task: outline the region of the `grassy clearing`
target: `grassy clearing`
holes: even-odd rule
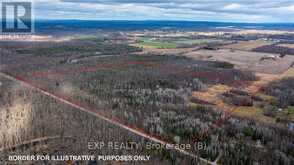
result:
[[[151,38],[149,38],[143,37],[145,38],[140,38],[138,44],[138,46],[145,48],[149,48],[164,49],[173,49],[177,48],[177,44],[170,42],[155,40]]]
[[[288,106],[287,111],[289,114],[294,114],[294,106]]]
[[[243,118],[254,119],[254,120],[262,123],[273,124],[275,123],[275,119],[270,117],[265,116],[263,113],[263,109],[256,107],[246,107],[240,106],[242,107],[238,107],[234,110],[233,115],[239,117]]]
[[[164,49],[173,49],[177,48],[177,45],[173,43],[161,42],[151,42],[147,41],[149,42],[140,42],[138,45],[139,47],[148,48]]]
[[[217,43],[222,42],[222,40],[214,39],[190,39],[183,38],[173,41],[177,44],[186,45],[193,45],[197,44],[198,45],[212,43]]]
[[[180,38],[163,38],[165,39],[157,38],[146,37],[142,37],[139,39],[138,46],[145,48],[165,49],[173,49],[181,47],[187,47],[195,45],[200,45],[212,43],[218,43],[222,42],[222,40],[214,39],[198,39]]]
[[[263,46],[273,44],[273,42],[260,40],[256,40],[254,41],[241,41],[237,43],[224,46],[221,48],[230,49],[238,50],[251,51],[253,49]]]
[[[293,67],[291,68],[285,72],[285,73],[281,76],[286,78],[289,77],[294,77],[294,68]]]
[[[294,106],[288,106],[284,111],[280,112],[277,114],[277,118],[286,120],[294,122]]]
[[[79,36],[74,36],[70,38],[73,40],[88,40],[97,39],[97,37],[95,36],[81,35],[77,35]]]
[[[275,97],[261,93],[258,93],[254,96],[259,97],[265,101],[271,103],[277,102],[277,99]]]

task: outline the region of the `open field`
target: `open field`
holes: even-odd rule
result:
[[[194,38],[196,39],[190,38],[185,38],[179,37],[167,38],[169,37],[164,38],[146,37],[142,37],[138,39],[137,38],[137,43],[135,45],[139,47],[147,48],[160,49],[167,49],[186,48],[190,48],[198,46],[202,46],[208,44],[219,44],[227,42],[223,40],[214,38]]]
[[[173,42],[177,43],[176,44],[185,46],[185,45],[189,46],[190,45],[200,45],[212,43],[220,43],[225,41],[218,39],[194,39],[178,38],[180,39],[175,39]]]
[[[142,52],[136,52],[136,54],[144,54],[142,55],[148,54],[165,55],[180,55],[188,53],[196,50],[200,48],[197,47],[193,48],[184,48],[168,49],[161,49],[147,48],[145,47]],[[133,44],[131,45],[133,46],[137,46],[139,45]]]
[[[221,48],[226,49],[241,50],[246,51],[250,51],[256,48],[267,45],[273,44],[273,42],[258,40],[254,40],[252,41],[239,41],[238,43],[226,45],[221,47]]]
[[[177,45],[175,43],[164,41],[157,40],[152,38],[148,38],[146,37],[144,38],[140,38],[138,42],[138,45],[139,47],[148,48],[165,49],[173,49],[177,47]]]
[[[249,70],[256,72],[263,73],[276,74],[280,74],[284,72],[290,68],[294,61],[294,60],[293,56],[286,56],[282,58],[271,59],[272,55],[272,54],[243,51],[233,51],[226,49],[222,49],[220,50],[202,50],[190,52],[183,55],[185,56],[197,59],[198,58],[205,58],[208,60],[224,61],[227,62],[234,64],[237,68]]]
[[[294,69],[293,65],[290,69],[283,73],[283,77],[294,77]]]

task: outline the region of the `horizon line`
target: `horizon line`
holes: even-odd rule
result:
[[[294,22],[238,22],[234,21],[230,22],[229,21],[225,21],[201,20],[167,20],[149,19],[142,19],[138,20],[126,19],[36,19],[33,21],[121,21],[128,22],[126,21],[133,22],[146,22],[150,21],[159,22],[201,22],[206,23],[204,22],[211,23],[224,23],[241,24],[293,24],[294,26]]]

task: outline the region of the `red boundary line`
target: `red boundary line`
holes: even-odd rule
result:
[[[126,124],[121,120],[119,118],[115,117],[114,116],[103,112],[99,112],[99,110],[93,108],[86,104],[76,100],[74,100],[70,97],[64,95],[53,93],[49,91],[44,87],[39,84],[32,82],[21,76],[13,76],[9,74],[5,73],[8,75],[20,81],[28,84],[33,87],[50,94],[58,98],[60,98],[66,101],[83,108],[89,110],[89,112],[95,113],[96,114],[104,118],[107,118],[113,121],[131,128],[142,133],[147,134],[144,130],[137,127]],[[157,135],[153,134],[148,134],[151,136],[160,140],[164,141],[168,141],[167,139]]]

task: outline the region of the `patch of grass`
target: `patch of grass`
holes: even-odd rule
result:
[[[234,110],[233,115],[239,117],[243,118],[254,119],[254,120],[262,123],[266,123],[270,124],[275,123],[275,119],[270,117],[265,116],[263,113],[263,109],[256,107],[246,107],[240,106],[242,107],[238,107]]]
[[[140,40],[138,44],[138,46],[142,47],[146,47],[160,49],[173,49],[177,48],[177,44],[170,42],[155,41],[143,39],[144,40]]]
[[[212,43],[219,43],[223,40],[211,39],[199,39],[181,38],[156,38],[146,37],[142,37],[139,39],[138,46],[143,47],[149,48],[164,49],[174,49],[178,47],[183,47],[195,45],[200,45]]]
[[[283,74],[283,77],[294,77],[294,68],[293,67],[289,69]]]
[[[190,103],[189,106],[189,110],[193,110],[191,111],[196,110],[209,110],[209,108],[210,110],[209,105],[203,105],[195,103]]]
[[[256,94],[255,96],[260,98],[265,101],[270,103],[274,103],[273,104],[277,102],[277,99],[275,97],[261,93]]]
[[[290,121],[294,122],[294,106],[289,106],[281,112],[278,112],[277,116],[276,117],[277,120],[280,121]]]
[[[250,127],[245,127],[244,129],[243,127],[242,133],[246,136],[252,137],[254,134],[254,130]]]
[[[214,39],[194,39],[180,38],[180,39],[173,41],[178,44],[191,45],[200,44],[198,45],[203,44],[214,43],[218,43],[222,42],[222,40]]]
[[[286,110],[283,111],[280,117],[283,118],[291,120],[289,121],[294,121],[294,106],[288,106]]]
[[[288,106],[287,111],[289,114],[294,114],[294,106]]]

